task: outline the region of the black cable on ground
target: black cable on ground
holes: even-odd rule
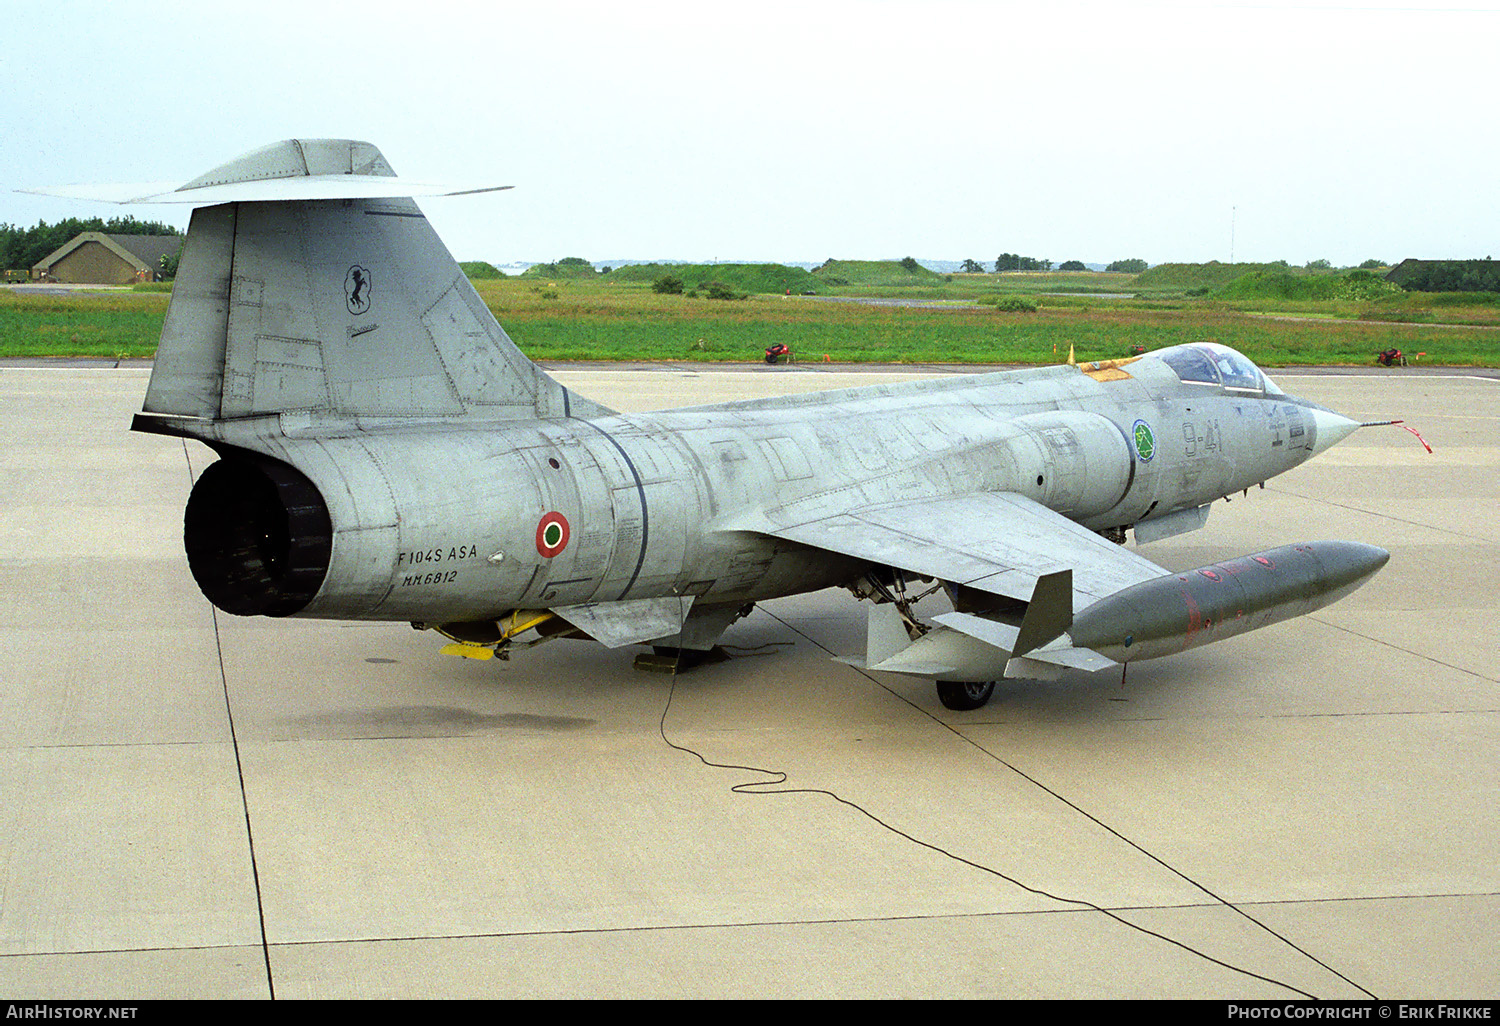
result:
[[[1287,990],[1311,1000],[1321,1000],[1316,996],[1283,981],[1263,975],[1219,959],[1176,939],[1132,922],[1118,914],[1087,900],[1061,896],[1027,884],[994,868],[978,863],[911,834],[885,821],[860,805],[825,788],[779,787],[788,780],[787,772],[754,766],[714,762],[698,751],[673,741],[666,733],[666,719],[675,695],[680,656],[671,676],[669,693],[659,720],[659,735],[668,747],[696,758],[706,767],[760,774],[769,779],[737,783],[730,788],[733,793],[763,795],[823,795],[857,812],[888,831],[927,850],[1005,881],[1029,893],[1062,903],[1076,905],[1099,913],[1135,931],[1170,944],[1220,967]],[[1374,1000],[1374,995],[1334,972]],[[1215,898],[1230,908],[1234,906]],[[1320,960],[1312,960],[1327,968]]]

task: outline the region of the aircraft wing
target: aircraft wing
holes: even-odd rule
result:
[[[765,512],[768,524],[759,530],[776,537],[1023,601],[1031,600],[1039,576],[1071,569],[1075,613],[1128,586],[1163,576],[1169,571],[1018,493],[977,493],[949,498],[916,500],[828,514],[801,502]]]

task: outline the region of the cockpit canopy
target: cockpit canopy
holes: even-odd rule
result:
[[[1230,347],[1215,343],[1196,343],[1174,346],[1151,353],[1150,357],[1159,359],[1173,370],[1183,383],[1218,386],[1241,393],[1259,393],[1282,395],[1283,391],[1243,355]]]

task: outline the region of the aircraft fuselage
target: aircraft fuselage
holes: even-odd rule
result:
[[[742,603],[829,586],[858,574],[858,562],[754,532],[749,523],[793,510],[804,519],[826,508],[863,507],[984,492],[1016,492],[1091,529],[1123,528],[1246,489],[1297,465],[1315,452],[1316,428],[1310,409],[1284,395],[1240,394],[1181,382],[1156,360],[1141,360],[1112,380],[1098,380],[1073,367],[1013,371],[587,420],[566,418],[474,426],[447,424],[331,432],[325,423],[309,438],[268,419],[252,434],[246,421],[218,425],[222,442],[263,453],[301,471],[327,506],[331,543],[324,582],[292,615],[346,619],[453,621],[492,620],[516,608],[545,608],[673,595],[693,595],[699,605]]]

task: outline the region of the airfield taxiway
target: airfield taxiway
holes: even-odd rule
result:
[[[214,612],[191,581],[181,548],[181,515],[192,479],[212,458],[203,446],[126,430],[146,388],[146,368],[0,366],[0,671],[0,994],[7,998],[316,997],[1026,997],[1493,998],[1500,990],[1500,616],[1500,383],[1492,375],[1272,373],[1284,387],[1363,421],[1402,416],[1422,430],[1434,454],[1398,428],[1365,429],[1306,466],[1215,509],[1205,530],[1142,550],[1174,570],[1297,540],[1346,537],[1387,547],[1391,564],[1360,592],[1314,615],[1173,658],[1051,684],[1007,682],[979,713],[949,713],[924,681],[863,673],[831,659],[862,650],[864,608],[838,591],[765,603],[726,635],[730,660],[678,677],[634,671],[631,652],[559,640],[500,663],[442,657],[437,637],[404,626],[238,618]],[[709,368],[559,368],[569,388],[629,410],[871,382],[873,373],[805,368]]]

